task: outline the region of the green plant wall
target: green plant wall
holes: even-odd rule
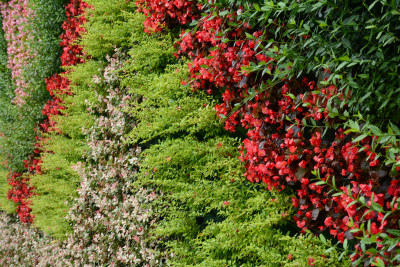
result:
[[[94,8],[89,8],[86,16],[89,20],[84,26],[86,30],[79,42],[84,48],[86,55],[86,59],[84,63],[65,68],[68,72],[67,77],[70,81],[70,89],[74,95],[65,95],[59,96],[64,102],[65,109],[61,115],[53,117],[61,133],[55,132],[45,134],[43,144],[45,150],[51,152],[42,154],[42,168],[43,174],[33,176],[30,181],[36,189],[37,194],[32,197],[32,213],[35,217],[35,225],[43,231],[61,239],[65,238],[72,231],[72,227],[65,217],[73,202],[73,199],[77,197],[77,190],[81,184],[80,177],[73,167],[78,163],[85,160],[83,156],[88,149],[88,141],[83,129],[89,129],[92,125],[95,117],[87,111],[88,106],[97,102],[96,91],[105,93],[108,89],[100,87],[93,82],[93,75],[101,75],[101,71],[107,64],[106,55],[112,55],[115,46],[128,46],[128,36],[137,34],[131,30],[140,22],[129,20],[127,11],[133,9],[134,4],[117,1],[112,2],[96,1],[88,1]]]
[[[173,49],[174,35],[169,33],[151,37],[145,36],[135,42],[129,52],[131,58],[126,68],[126,75],[122,81],[124,86],[128,87],[133,97],[128,112],[135,117],[139,125],[127,136],[132,144],[139,143],[143,148],[139,178],[133,185],[157,189],[161,196],[152,207],[162,218],[153,232],[161,240],[166,250],[166,254],[175,256],[167,259],[167,263],[176,266],[304,266],[315,260],[315,265],[340,266],[348,263],[339,261],[337,252],[333,251],[325,257],[321,256],[326,248],[317,237],[310,234],[296,235],[295,226],[290,222],[293,212],[290,197],[287,193],[267,192],[266,188],[248,183],[243,177],[244,167],[238,158],[238,147],[241,135],[233,136],[224,131],[214,111],[216,100],[202,92],[196,92],[180,83],[187,78],[187,63],[173,59]]]
[[[24,172],[24,161],[33,151],[36,133],[34,130],[43,119],[42,110],[44,103],[50,98],[46,88],[45,78],[59,71],[61,49],[59,45],[60,40],[59,37],[62,31],[61,25],[65,18],[65,11],[64,7],[66,0],[53,1],[45,0],[33,0],[28,3],[36,16],[30,18],[28,24],[24,30],[29,31],[33,38],[32,40],[27,40],[23,45],[29,48],[32,54],[37,53],[25,66],[21,66],[25,79],[29,81],[27,90],[30,97],[26,98],[26,103],[21,107],[14,106],[11,101],[15,95],[10,89],[7,90],[6,97],[6,101],[1,109],[5,109],[7,113],[3,118],[0,126],[0,130],[7,138],[0,138],[0,145],[9,158],[9,165],[14,172]]]

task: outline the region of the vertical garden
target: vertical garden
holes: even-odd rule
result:
[[[334,0],[317,1],[145,0],[2,0],[0,4],[0,218],[0,264],[7,266],[127,266],[397,266],[400,261],[399,197],[400,193],[400,100],[399,57],[400,2],[396,0],[358,1]]]

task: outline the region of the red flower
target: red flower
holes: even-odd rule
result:
[[[308,258],[308,265],[310,266],[314,266],[315,264],[315,259],[311,258]]]

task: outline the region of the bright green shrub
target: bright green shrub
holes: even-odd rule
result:
[[[4,166],[0,165],[0,210],[6,211],[8,213],[15,213],[16,211],[16,204],[12,201],[10,201],[7,197],[7,193],[10,189],[11,187],[8,183],[7,181],[7,177],[9,172]],[[0,157],[0,161],[3,161],[1,155]]]
[[[84,63],[69,67],[67,77],[71,81],[70,90],[75,94],[57,96],[64,101],[65,108],[62,115],[53,117],[62,134],[54,132],[45,135],[44,144],[44,149],[52,152],[43,154],[42,175],[34,175],[31,180],[36,189],[37,195],[32,197],[32,213],[35,217],[35,225],[45,232],[50,233],[58,238],[64,238],[66,233],[70,233],[73,229],[64,217],[71,206],[72,197],[77,197],[77,190],[80,185],[80,177],[71,167],[84,160],[83,155],[88,150],[87,137],[82,131],[83,128],[90,128],[95,118],[87,113],[88,103],[97,103],[96,90],[105,94],[108,89],[93,83],[93,76],[101,74],[100,70],[107,65],[106,55],[112,53],[115,46],[128,46],[127,38],[122,36],[135,35],[137,31],[132,33],[132,29],[144,27],[136,20],[129,19],[130,13],[121,12],[121,8],[128,11],[133,4],[117,1],[112,4],[108,1],[88,1],[95,9],[88,9],[86,16],[89,20],[85,25],[86,30],[80,43],[90,58]],[[120,26],[118,30],[110,31],[110,22]],[[108,36],[103,40],[100,36]]]
[[[129,1],[111,0],[107,1],[101,0],[88,0],[87,3],[93,7],[93,9],[88,10],[88,17],[89,21],[85,26],[86,30],[81,43],[85,48],[89,55],[98,60],[104,59],[105,55],[113,55],[115,47],[124,48],[129,47],[133,36],[143,33],[134,30],[138,27],[144,27],[136,20],[130,20],[131,16],[134,14],[135,6],[135,1]]]
[[[46,233],[50,233],[59,238],[63,237],[72,230],[71,226],[67,223],[65,217],[70,205],[66,205],[66,201],[72,201],[72,197],[77,197],[76,191],[80,183],[79,175],[71,168],[79,161],[83,160],[82,156],[87,148],[87,141],[82,128],[91,126],[93,118],[88,116],[86,100],[90,101],[94,99],[95,95],[91,88],[87,85],[85,77],[91,77],[93,72],[98,73],[98,66],[89,61],[89,62],[76,66],[71,74],[72,77],[68,77],[72,82],[70,88],[75,94],[72,96],[68,95],[58,96],[64,100],[65,109],[62,115],[54,116],[53,118],[62,134],[55,132],[45,134],[42,142],[44,150],[50,153],[42,153],[42,160],[43,162],[41,166],[43,174],[37,174],[31,177],[31,183],[36,189],[37,195],[32,197],[32,213],[35,217],[34,224]]]
[[[77,140],[76,135],[79,133],[73,131],[73,127],[64,135],[51,135],[47,138],[45,147],[54,153],[44,153],[42,166],[43,174],[39,174],[32,176],[31,181],[32,185],[36,188],[35,195],[31,197],[32,205],[32,213],[35,217],[34,224],[46,233],[52,234],[59,238],[64,237],[72,228],[65,218],[69,207],[65,202],[67,201],[71,202],[73,198],[77,196],[76,190],[80,180],[78,175],[71,167],[82,158],[83,150],[86,146],[84,140]],[[67,134],[73,135],[75,139],[68,138]]]

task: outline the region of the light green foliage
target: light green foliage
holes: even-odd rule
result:
[[[94,91],[105,93],[108,89],[97,85],[93,81],[93,75],[100,75],[107,63],[105,56],[113,51],[113,47],[122,44],[119,40],[124,36],[129,35],[134,28],[144,29],[138,20],[131,20],[127,15],[121,15],[121,9],[127,10],[135,4],[116,1],[112,4],[108,1],[87,1],[95,8],[87,10],[88,21],[86,25],[87,32],[81,41],[89,58],[85,63],[69,67],[67,76],[71,83],[70,88],[74,95],[63,95],[59,96],[64,102],[66,108],[61,116],[57,116],[53,119],[57,122],[57,127],[62,132],[61,136],[56,131],[45,136],[44,148],[50,153],[43,153],[42,175],[34,175],[31,180],[38,194],[32,197],[32,212],[35,216],[35,225],[45,232],[53,235],[58,238],[64,238],[66,233],[70,233],[72,228],[64,217],[71,206],[65,202],[77,196],[77,189],[81,183],[78,174],[70,168],[83,160],[83,154],[88,148],[86,137],[82,130],[90,128],[93,124],[94,117],[88,113],[87,109],[90,103],[95,104],[98,100]],[[111,21],[119,25],[121,31],[109,31]],[[99,43],[100,35],[107,36],[106,41]]]
[[[141,140],[147,141],[152,139],[169,137],[175,134],[180,134],[184,131],[191,134],[201,133],[205,135],[210,135],[216,131],[222,133],[218,121],[215,120],[215,113],[212,102],[207,104],[208,97],[199,92],[195,93],[190,90],[176,90],[179,84],[181,79],[185,79],[186,73],[186,67],[182,65],[169,66],[166,73],[160,76],[151,74],[147,75],[139,74],[130,80],[130,87],[135,88],[134,93],[142,96],[147,100],[141,103],[133,103],[134,108],[131,112],[136,113],[141,119],[137,128],[130,136],[134,141]],[[201,94],[203,97],[195,97]],[[163,116],[166,114],[170,116]]]
[[[180,80],[187,78],[187,69],[184,64],[173,62],[171,47],[173,42],[170,35],[154,37],[143,36],[142,40],[134,45],[130,51],[131,59],[126,69],[126,74],[122,82],[134,96],[127,111],[138,120],[138,125],[128,136],[132,143],[140,142],[144,147],[139,178],[133,185],[154,188],[163,192],[163,197],[156,200],[152,207],[163,219],[158,223],[154,233],[163,240],[168,254],[175,255],[169,259],[169,264],[179,266],[282,266],[307,266],[310,257],[315,259],[315,265],[340,266],[346,263],[339,263],[336,251],[331,252],[326,259],[321,256],[326,248],[317,237],[309,234],[301,236],[287,234],[296,227],[289,222],[293,212],[290,197],[284,193],[268,192],[260,185],[251,184],[243,178],[244,166],[237,158],[239,153],[237,149],[240,140],[224,131],[216,116],[213,108],[215,104],[214,100],[203,92],[194,92],[188,87],[181,85]],[[289,254],[293,255],[292,259],[288,258]]]
[[[45,135],[43,143],[45,149],[49,153],[42,153],[42,168],[43,174],[35,175],[31,177],[31,183],[35,188],[36,195],[32,196],[32,213],[35,217],[34,224],[43,231],[56,237],[61,239],[73,229],[71,227],[65,218],[69,209],[71,204],[66,204],[66,202],[71,203],[72,199],[78,195],[76,191],[80,183],[79,175],[71,168],[78,162],[84,160],[82,156],[87,148],[87,141],[82,129],[90,126],[93,122],[93,118],[88,114],[86,101],[93,102],[95,98],[94,92],[86,83],[89,79],[84,78],[91,77],[91,73],[97,72],[97,66],[90,61],[74,68],[70,75],[75,85],[70,88],[76,93],[72,96],[62,96],[66,108],[60,116],[53,117],[57,124],[57,128],[63,133],[53,132]]]
[[[7,193],[11,187],[8,183],[7,179],[8,171],[4,166],[0,165],[0,210],[6,211],[8,213],[15,213],[16,211],[16,204],[12,201],[8,200],[7,195]],[[1,155],[0,157],[0,162],[3,162]]]
[[[77,197],[76,189],[79,185],[79,177],[75,171],[73,171],[72,166],[81,159],[84,146],[83,140],[70,139],[63,135],[54,135],[46,140],[46,148],[54,153],[45,153],[42,158],[43,162],[42,167],[44,174],[33,176],[31,180],[32,185],[36,188],[35,195],[31,197],[32,203],[32,213],[35,217],[35,225],[47,233],[54,234],[57,238],[62,238],[65,234],[71,230],[71,226],[66,222],[65,217],[69,208],[65,203],[67,201],[71,202],[73,197]],[[75,133],[69,133],[72,135]]]
[[[99,60],[104,59],[105,56],[113,54],[114,48],[117,47],[122,48],[129,47],[132,35],[140,34],[144,31],[136,31],[135,29],[144,27],[139,20],[131,20],[130,18],[134,12],[136,6],[134,1],[130,1],[110,0],[106,1],[100,0],[88,0],[87,3],[93,7],[93,9],[89,9],[88,12],[89,23],[85,25],[87,32],[83,35],[82,44],[87,52],[94,58]]]

